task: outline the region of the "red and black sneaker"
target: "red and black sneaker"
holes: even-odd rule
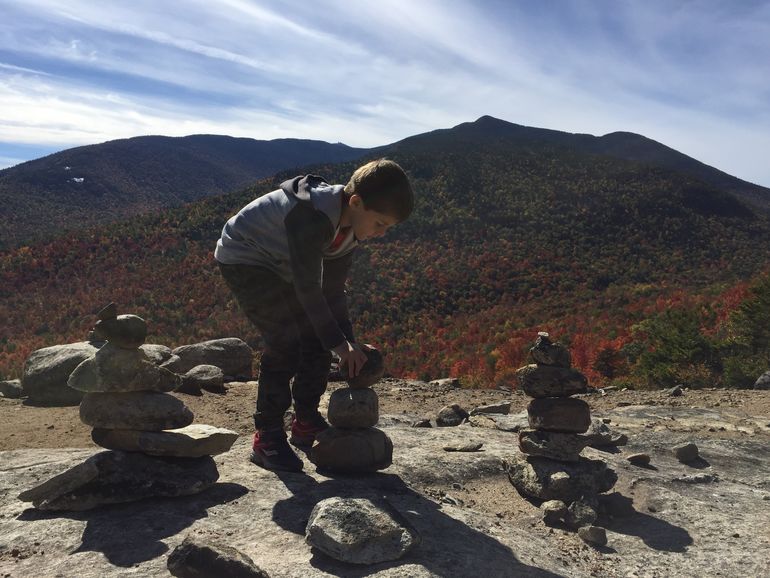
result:
[[[330,427],[326,420],[319,413],[315,416],[309,419],[299,419],[295,417],[292,422],[291,431],[289,442],[296,447],[305,450],[311,448],[315,440],[316,436]]]
[[[294,452],[287,442],[286,435],[282,429],[259,430],[254,434],[253,449],[250,458],[252,462],[266,469],[295,472],[300,472],[303,468],[303,462]]]

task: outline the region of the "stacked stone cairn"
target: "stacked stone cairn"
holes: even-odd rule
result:
[[[579,454],[590,442],[590,436],[583,435],[591,425],[590,408],[586,402],[570,396],[587,391],[587,378],[571,366],[570,352],[560,344],[551,342],[548,333],[541,332],[529,353],[534,363],[519,369],[517,373],[522,390],[533,398],[527,408],[529,428],[519,432],[519,447],[524,456],[515,455],[504,460],[504,466],[511,482],[522,495],[546,502],[542,505],[546,523],[563,522],[574,529],[592,525],[597,516],[598,495],[611,489],[617,481],[617,475],[604,461],[588,459]]]
[[[382,356],[375,348],[364,349],[368,359],[358,376],[347,380],[348,386],[336,390],[331,394],[328,407],[327,417],[332,427],[318,435],[309,455],[310,460],[323,472],[350,474],[368,473],[387,468],[391,465],[393,446],[389,437],[381,430],[375,427],[379,419],[378,396],[371,386],[381,379],[384,373],[384,365]]]
[[[54,510],[83,510],[107,503],[125,502],[156,496],[194,495],[212,485],[220,476],[211,456],[228,451],[238,436],[235,432],[202,424],[193,424],[193,413],[181,400],[167,393],[181,386],[181,376],[154,364],[141,348],[147,333],[146,321],[135,315],[117,315],[114,303],[100,311],[93,333],[106,343],[90,358],[79,364],[69,377],[68,386],[85,393],[80,406],[80,420],[93,428],[91,437],[96,444],[109,450],[95,455],[75,467],[20,495],[20,499],[33,502],[35,508]]]

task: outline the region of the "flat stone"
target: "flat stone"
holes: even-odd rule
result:
[[[650,464],[651,458],[649,454],[645,453],[635,453],[630,455],[626,458],[628,462],[634,465],[642,466],[646,466]]]
[[[451,404],[453,405],[443,407],[438,413],[436,420],[437,426],[444,427],[458,426],[459,425],[469,418],[469,413],[457,404]]]
[[[604,546],[607,544],[607,537],[605,528],[590,525],[578,528],[578,536],[585,542],[593,545]]]
[[[475,452],[480,450],[484,446],[483,442],[468,442],[470,443],[455,444],[445,445],[443,448],[444,451],[453,452]]]
[[[420,542],[419,535],[409,522],[387,502],[362,498],[331,497],[317,503],[310,515],[306,530],[306,540],[311,545],[334,559],[353,564],[370,565],[399,559]]]
[[[167,567],[170,574],[178,578],[206,578],[210,577],[243,578],[269,578],[268,574],[260,568],[247,556],[235,548],[217,543],[198,537],[187,536],[184,541],[173,550],[167,560]]]
[[[341,473],[366,473],[384,469],[391,465],[393,448],[392,441],[383,431],[376,428],[356,429],[344,429],[331,427],[318,435],[309,455],[310,461],[317,466],[318,470]]]
[[[699,451],[697,446],[693,443],[685,443],[672,448],[672,452],[679,461],[684,463],[693,462],[699,458]]]
[[[99,319],[93,329],[94,333],[116,346],[128,349],[135,349],[139,347],[144,343],[147,333],[147,325],[144,319],[138,316],[130,314],[126,314],[111,318]]]
[[[531,400],[527,409],[529,424],[531,428],[555,432],[580,433],[587,431],[591,424],[590,406],[584,401],[572,398],[540,398]]]
[[[371,388],[356,389],[349,387],[345,387],[336,390],[330,395],[327,413],[327,420],[334,426],[342,428],[366,428],[375,426],[379,419],[378,395]]]
[[[383,378],[385,369],[383,355],[377,350],[369,346],[361,349],[366,356],[367,360],[358,375],[352,378],[348,377],[348,366],[343,364],[340,368],[340,372],[345,377],[349,387],[358,389],[371,387]]]
[[[228,451],[239,435],[234,431],[203,424],[192,424],[183,428],[173,429],[162,431],[149,431],[118,429],[93,429],[91,435],[93,441],[98,445],[108,449],[139,452],[155,456],[184,457],[198,457],[208,455],[217,455]]]
[[[539,398],[548,397],[564,397],[587,392],[587,378],[576,369],[544,365],[530,364],[517,370],[517,377],[522,390],[531,397]]]
[[[157,431],[182,428],[191,424],[194,418],[192,411],[177,398],[167,393],[151,392],[132,392],[128,393],[87,393],[80,404],[80,418],[82,422],[94,428]]]
[[[143,454],[114,451],[105,451],[94,455],[76,466],[19,495],[20,500],[33,503],[34,507],[41,510],[61,510],[78,511],[91,509],[100,505],[127,502],[153,497],[173,497],[199,493],[215,483],[219,475],[212,457],[188,458],[164,458],[147,456]]]
[[[561,500],[565,502],[572,502],[586,495],[600,494],[612,488],[618,479],[616,474],[603,460],[592,460],[581,457],[579,461],[574,463],[557,461],[539,457],[526,457],[516,453],[503,459],[503,466],[512,484],[523,495],[544,500]]]
[[[474,408],[469,412],[471,416],[482,414],[497,414],[508,415],[510,411],[511,401],[505,401],[496,403],[479,406]]]
[[[77,405],[83,397],[83,392],[75,390],[67,386],[68,378],[79,364],[93,356],[100,349],[88,341],[68,344],[59,345],[43,348],[32,352],[25,363],[22,379],[22,385],[30,401],[34,404],[60,406]]]
[[[24,390],[20,379],[16,379],[14,380],[0,381],[0,397],[17,399],[25,396]]]
[[[251,375],[254,352],[242,339],[230,337],[181,346],[173,349],[172,353],[181,359],[171,364],[171,359],[163,364],[176,373],[184,374],[194,367],[200,365],[213,365],[219,367],[225,375]]]
[[[534,346],[529,350],[530,356],[535,363],[550,366],[554,366],[568,368],[571,366],[571,357],[567,348],[558,343],[553,343],[548,336],[540,334],[537,339]]]
[[[557,460],[575,462],[579,460],[581,451],[588,445],[589,441],[585,436],[577,434],[553,432],[527,429],[519,432],[519,448],[524,454],[549,458]]]
[[[141,349],[125,349],[108,342],[91,357],[78,365],[69,377],[67,384],[70,388],[84,392],[116,392],[155,391],[166,392],[171,391],[180,386],[180,378],[172,372],[157,366]]]

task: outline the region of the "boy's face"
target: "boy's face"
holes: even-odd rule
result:
[[[393,216],[373,210],[366,209],[360,196],[354,194],[350,199],[349,205],[351,210],[351,224],[355,236],[358,241],[364,241],[373,238],[382,237],[387,231],[391,227],[397,224],[398,220]]]

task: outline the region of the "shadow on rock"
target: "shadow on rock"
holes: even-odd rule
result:
[[[656,550],[672,552],[684,552],[687,546],[692,545],[693,539],[686,530],[660,519],[640,512],[634,509],[632,500],[618,493],[614,493],[599,499],[605,501],[611,498],[611,506],[607,509],[616,516],[610,520],[601,519],[601,525],[609,530],[622,534],[639,537],[647,546]]]
[[[708,461],[701,457],[697,457],[696,459],[689,461],[683,463],[687,466],[696,469],[705,469],[711,467],[711,465]]]
[[[248,492],[247,488],[239,484],[229,483],[218,483],[198,495],[170,498],[155,498],[135,502],[105,506],[84,512],[61,512],[41,511],[30,508],[18,516],[18,520],[37,520],[54,519],[63,517],[86,522],[80,546],[70,554],[91,551],[103,553],[111,564],[122,567],[129,567],[165,554],[168,548],[161,540],[177,534],[198,520],[207,517],[207,510],[212,507],[235,500]]]
[[[507,546],[441,511],[440,506],[412,489],[397,475],[381,473],[353,476],[341,476],[318,482],[308,474],[278,473],[279,477],[293,495],[276,503],[273,509],[273,521],[287,531],[303,535],[312,510],[319,501],[335,496],[350,498],[366,498],[386,501],[402,514],[420,534],[422,541],[415,549],[399,560],[366,566],[361,566],[340,562],[314,549],[310,564],[319,570],[345,578],[361,578],[383,570],[408,564],[420,565],[437,576],[449,577],[464,576],[515,576],[545,578],[554,578],[560,575],[521,562]]]

